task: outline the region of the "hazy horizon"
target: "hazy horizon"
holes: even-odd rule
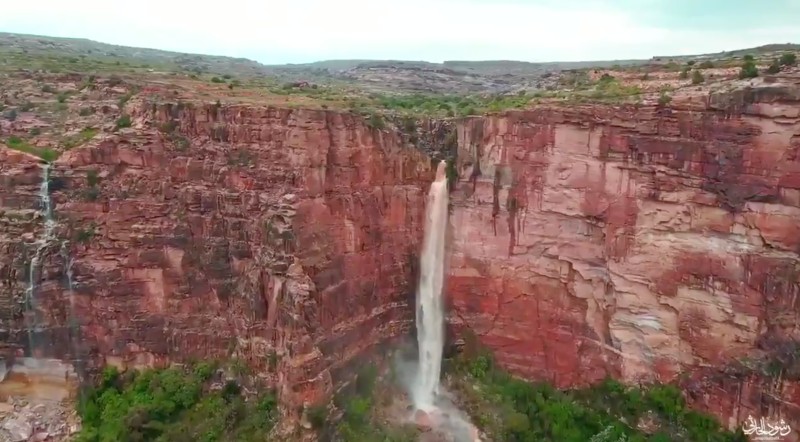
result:
[[[800,3],[789,0],[764,0],[759,8],[744,0],[574,0],[570,2],[551,0],[351,0],[259,3],[255,0],[230,0],[214,10],[199,8],[185,0],[141,0],[133,8],[111,8],[102,0],[41,0],[33,4],[16,2],[5,6],[0,21],[0,31],[56,37],[83,38],[110,44],[192,53],[248,58],[265,64],[306,63],[329,60],[398,60],[431,62],[501,60],[540,62],[646,59],[656,56],[713,53],[776,43],[800,42],[800,29],[793,22],[800,14]]]

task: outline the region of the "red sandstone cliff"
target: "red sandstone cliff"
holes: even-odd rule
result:
[[[747,358],[783,358],[784,368],[798,363],[800,256],[800,88],[795,84],[772,84],[734,94],[711,95],[703,106],[678,104],[676,108],[592,106],[553,107],[486,118],[470,118],[459,125],[458,169],[461,179],[452,197],[453,250],[448,283],[453,328],[473,330],[496,354],[501,364],[528,378],[550,380],[562,387],[586,384],[610,375],[632,381],[683,379],[692,402],[715,412],[730,426],[778,408],[800,429],[800,373],[796,367],[767,375],[733,362]]]
[[[8,354],[32,346],[38,356],[130,365],[150,365],[196,358],[241,358],[269,383],[278,387],[288,410],[323,397],[369,349],[411,330],[414,268],[423,221],[423,194],[432,175],[427,156],[403,146],[399,134],[369,130],[361,118],[337,112],[188,104],[150,105],[143,99],[129,103],[134,125],[64,154],[53,167],[51,185],[59,240],[48,245],[42,270],[34,274],[36,312],[23,313],[31,253],[44,225],[36,212],[42,171],[35,158],[0,148],[1,278],[5,293],[0,306]],[[761,366],[730,363],[741,358],[770,358],[796,364],[796,349],[785,343],[796,340],[800,216],[799,104],[796,86],[775,85],[670,108],[598,106],[551,107],[457,122],[459,182],[452,195],[452,252],[448,288],[454,329],[472,328],[510,370],[533,379],[547,379],[566,387],[595,381],[608,374],[628,380],[674,380],[680,372],[691,401],[715,412],[732,425],[777,406],[800,428],[798,372],[764,373]],[[420,127],[419,145],[440,144],[449,150],[448,126],[435,122]]]
[[[142,102],[129,104],[133,112],[133,127],[64,154],[53,166],[51,186],[60,238],[48,247],[42,273],[36,276],[36,329],[23,325],[21,300],[27,285],[24,250],[42,230],[41,222],[29,222],[14,230],[6,226],[0,244],[7,257],[0,266],[3,280],[16,303],[5,319],[15,331],[10,351],[32,345],[37,356],[88,360],[91,364],[150,365],[204,358],[241,358],[257,375],[278,388],[288,411],[329,394],[333,378],[353,370],[347,365],[368,350],[394,337],[407,334],[413,321],[413,269],[423,222],[423,194],[432,173],[429,160],[415,149],[401,147],[397,136],[368,129],[361,118],[342,113],[252,107],[178,104],[153,106]],[[34,158],[3,149],[1,207],[35,215],[42,172]],[[71,266],[60,249],[66,237]],[[6,161],[13,156],[24,164]],[[66,273],[72,268],[71,287]]]

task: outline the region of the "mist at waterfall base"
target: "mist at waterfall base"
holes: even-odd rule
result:
[[[448,223],[448,190],[446,174],[446,161],[441,161],[437,168],[435,181],[431,184],[426,205],[426,218],[423,245],[420,258],[420,277],[416,297],[416,318],[418,357],[416,361],[404,360],[400,359],[395,361],[395,366],[413,403],[412,415],[408,418],[417,422],[421,415],[434,430],[446,433],[456,441],[479,441],[475,427],[469,423],[468,417],[455,406],[452,396],[440,385],[440,378],[445,335],[444,328],[443,290],[445,269],[445,240]]]

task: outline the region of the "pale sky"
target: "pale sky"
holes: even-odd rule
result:
[[[800,43],[800,0],[287,0],[140,0],[128,1],[104,0],[2,0],[0,7],[0,31],[66,37],[81,37],[108,43],[186,52],[245,57],[265,63],[298,63],[330,59],[391,59],[439,61],[448,60],[479,60],[568,61],[646,58],[656,55],[675,55],[738,49],[770,43]]]

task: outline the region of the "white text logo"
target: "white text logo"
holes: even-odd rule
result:
[[[747,421],[742,427],[743,431],[746,435],[751,435],[755,436],[752,440],[765,441],[775,441],[791,433],[791,428],[782,418],[777,421],[762,418],[755,420],[752,416],[748,416]]]

